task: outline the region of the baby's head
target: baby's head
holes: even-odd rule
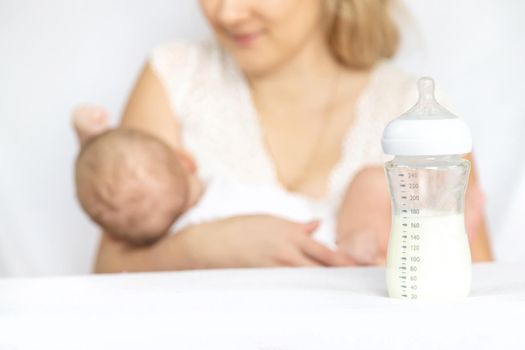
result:
[[[186,208],[189,198],[189,186],[186,172],[172,149],[157,138],[140,131],[125,129],[115,129],[103,133],[88,141],[83,147],[77,159],[75,176],[77,195],[82,207],[91,218],[113,236],[138,245],[152,242],[164,235],[177,218]]]

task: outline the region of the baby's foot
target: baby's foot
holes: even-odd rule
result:
[[[87,105],[78,107],[73,111],[72,118],[72,123],[78,138],[81,145],[83,145],[91,138],[109,129],[109,118],[107,112],[101,107]]]

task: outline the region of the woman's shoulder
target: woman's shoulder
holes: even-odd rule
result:
[[[178,40],[164,43],[153,49],[149,58],[149,65],[166,90],[172,102],[177,109],[179,113],[189,95],[201,92],[205,93],[216,90],[217,85],[227,84],[229,78],[236,76],[235,66],[230,58],[215,40],[209,39],[198,41],[192,41]]]
[[[167,80],[176,79],[178,83],[182,82],[196,72],[217,69],[223,65],[222,51],[214,40],[190,41],[178,40],[161,44],[154,48],[149,58],[149,64],[153,70],[161,80]]]
[[[213,40],[175,40],[160,44],[152,50],[150,57],[151,64],[155,66],[168,65],[182,65],[182,68],[195,63],[205,61],[208,63],[219,60],[221,54],[221,50],[218,44]]]

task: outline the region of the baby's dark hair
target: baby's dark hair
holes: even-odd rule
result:
[[[166,234],[171,226],[182,213],[188,199],[188,186],[186,174],[173,149],[160,140],[149,134],[136,130],[119,128],[105,132],[91,139],[83,146],[76,160],[75,175],[76,191],[80,204],[86,213],[109,234],[134,244],[145,244],[153,242]]]

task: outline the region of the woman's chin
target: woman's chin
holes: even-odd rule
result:
[[[251,46],[244,47],[236,45],[236,44],[228,39],[226,43],[221,43],[226,50],[234,59],[236,63],[245,75],[260,75],[272,70],[276,66],[277,66],[280,59],[273,54],[276,51],[265,47],[262,42]]]
[[[265,53],[260,53],[254,50],[253,52],[236,52],[232,54],[237,64],[242,71],[246,76],[259,76],[267,74],[275,69],[279,64],[279,60],[274,57],[268,57],[263,54]]]

